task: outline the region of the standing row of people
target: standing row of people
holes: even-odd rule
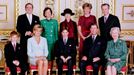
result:
[[[27,3],[25,6],[26,14],[25,14],[18,16],[17,25],[17,30],[20,34],[20,46],[19,48],[21,52],[17,55],[23,55],[22,57],[18,58],[20,56],[17,56],[13,57],[10,64],[8,65],[11,71],[11,75],[16,75],[16,70],[15,68],[11,68],[11,63],[13,67],[18,66],[21,64],[20,62],[24,62],[22,63],[25,64],[25,69],[23,65],[22,67],[22,75],[24,75],[25,72],[28,68],[28,62],[33,65],[38,65],[38,74],[41,75],[46,75],[47,73],[47,65],[53,65],[54,53],[53,55],[54,51],[55,51],[57,59],[58,71],[59,69],[58,75],[62,75],[62,68],[63,64],[69,65],[68,66],[68,70],[67,75],[72,75],[72,68],[76,61],[76,46],[79,46],[79,60],[80,70],[82,75],[86,75],[85,73],[85,69],[86,65],[91,64],[93,67],[94,71],[94,75],[98,75],[98,68],[100,64],[103,66],[102,71],[102,75],[105,75],[105,66],[108,61],[108,75],[116,75],[115,71],[119,71],[122,66],[124,65],[125,61],[125,57],[127,52],[127,48],[124,41],[120,40],[119,39],[118,41],[120,29],[121,30],[119,21],[117,17],[109,13],[110,8],[109,4],[102,4],[101,9],[104,14],[105,15],[98,19],[99,25],[98,27],[97,25],[96,18],[93,14],[92,16],[91,13],[92,6],[90,3],[86,3],[82,6],[84,13],[84,15],[79,18],[78,24],[70,18],[75,14],[70,10],[72,9],[65,9],[63,13],[61,13],[62,16],[66,16],[64,21],[60,23],[60,28],[58,33],[58,24],[57,20],[53,19],[52,16],[52,12],[51,8],[47,7],[44,9],[43,14],[45,18],[46,19],[44,19],[40,21],[38,16],[33,15],[32,13],[33,9],[33,5],[31,3]],[[112,52],[111,52],[111,48],[116,45],[113,45],[118,42],[120,42],[112,49],[114,50],[121,53],[120,55],[116,55]],[[8,59],[10,58],[6,55],[9,55],[6,48],[8,48],[9,47],[5,46],[5,53],[6,61],[10,60]],[[11,33],[11,38],[13,37],[12,34],[13,34],[17,35],[16,31]],[[80,42],[78,42],[78,33],[80,36]],[[100,28],[100,36],[98,35],[98,31]],[[23,61],[19,61],[23,56]],[[124,48],[123,50],[120,46],[121,46],[125,47]],[[122,58],[119,58],[119,56],[122,56]],[[123,63],[119,63],[117,62],[122,62],[123,60]],[[112,43],[107,43],[109,41]],[[112,54],[113,57],[111,57],[111,53]],[[114,40],[115,41],[110,41],[110,40]],[[13,42],[13,40],[10,41]]]

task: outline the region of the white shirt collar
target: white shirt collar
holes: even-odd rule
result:
[[[92,38],[94,36],[95,39],[97,36],[97,34],[95,35],[92,35]]]
[[[32,23],[32,14],[26,14],[27,17],[30,24]]]
[[[16,45],[16,42],[12,42],[11,41],[12,45]]]
[[[109,13],[108,15],[103,16],[107,18],[109,17]]]
[[[66,39],[67,42],[68,38],[69,37],[63,38],[64,41]]]
[[[32,16],[32,14],[28,14],[26,13],[27,16],[30,16],[28,15]]]

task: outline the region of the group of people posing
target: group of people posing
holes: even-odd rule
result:
[[[43,13],[44,19],[40,20],[38,16],[32,14],[33,8],[34,8],[32,4],[28,2],[25,6],[26,13],[22,15],[18,16],[17,23],[17,28],[16,26],[17,32],[13,30],[10,34],[10,42],[5,45],[5,55],[6,63],[10,70],[12,75],[17,75],[16,68],[18,65],[21,69],[21,75],[25,75],[26,71],[28,71],[29,64],[30,65],[37,65],[38,67],[38,75],[47,75],[47,73],[48,65],[53,66],[53,61],[56,57],[56,61],[58,68],[58,75],[62,75],[62,69],[63,65],[67,65],[68,67],[67,75],[72,75],[73,71],[73,67],[76,63],[76,58],[77,52],[76,47],[78,47],[79,57],[79,67],[81,75],[86,75],[86,66],[88,65],[92,65],[93,69],[93,75],[98,75],[98,71],[100,66],[102,66],[102,70],[101,75],[105,75],[105,69],[107,75],[116,75],[121,69],[126,64],[127,48],[125,41],[119,39],[121,29],[120,26],[119,19],[115,16],[109,13],[110,8],[109,4],[105,3],[101,5],[102,13],[105,15],[98,19],[98,26],[97,23],[95,15],[91,15],[92,4],[88,3],[83,4],[82,8],[83,8],[84,15],[79,17],[79,19],[78,23],[77,23],[70,18],[76,13],[73,13],[71,9],[67,8],[60,14],[65,17],[64,21],[60,23],[59,28],[57,20],[52,17],[53,13],[51,9],[52,8],[46,7],[43,11]],[[20,43],[18,43],[18,42],[20,36]],[[100,30],[100,34],[99,36],[99,32]],[[79,39],[78,37],[79,34]]]

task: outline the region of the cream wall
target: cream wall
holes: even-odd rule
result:
[[[114,10],[113,8],[114,4],[114,0],[19,0],[18,3],[19,6],[18,11],[19,9],[18,13],[21,14],[25,12],[24,7],[24,5],[28,2],[30,2],[34,4],[34,14],[35,14],[41,17],[41,19],[43,18],[42,13],[45,6],[49,6],[52,7],[52,8],[54,12],[55,18],[59,20],[59,21],[63,21],[64,19],[64,17],[60,15],[63,11],[65,8],[69,8],[72,9],[73,12],[77,13],[77,15],[73,16],[73,19],[77,20],[79,16],[80,15],[82,15],[79,13],[82,13],[82,6],[81,8],[82,4],[86,3],[84,2],[89,2],[91,3],[93,7],[92,10],[92,14],[96,16],[96,17],[100,17],[102,14],[101,15],[101,10],[100,8],[101,4],[107,2],[105,3],[109,3],[111,7],[110,12],[114,14]],[[48,3],[49,2],[51,3]]]
[[[78,18],[81,14],[82,16],[83,11],[82,10],[82,5],[86,2],[91,3],[93,7],[92,10],[92,12],[91,13],[97,17],[97,18],[101,16],[102,14],[101,13],[101,9],[100,8],[101,4],[105,2],[110,4],[111,6],[110,12],[113,13],[114,13],[114,9],[113,8],[114,4],[114,0],[104,0],[106,1],[102,0],[55,0],[54,8],[55,7],[57,7],[53,9],[57,10],[55,12],[57,13],[55,14],[61,17],[57,18],[61,21],[65,20],[64,19],[64,17],[59,14],[62,13],[65,8],[69,8],[72,9],[73,13],[74,11],[76,15],[74,16],[73,17],[74,20],[75,18],[76,22]]]
[[[25,4],[28,3],[32,3],[34,6],[33,13],[36,15],[40,16],[42,18],[43,17],[42,14],[44,7],[46,7],[46,1],[44,0],[19,0],[17,1],[18,7],[17,6],[18,10],[17,13],[18,11],[18,15],[24,14],[25,12]]]
[[[119,17],[121,24],[122,29],[128,29],[133,30],[134,28],[134,20],[133,22],[125,21],[125,22],[122,20],[123,16],[123,9],[122,11],[123,7],[123,6],[128,5],[128,6],[131,5],[134,7],[134,0],[116,0],[116,4],[115,7],[116,5],[115,10],[115,14]],[[133,10],[134,12],[134,9]],[[128,10],[128,12],[129,12],[129,11]],[[133,12],[133,14],[134,14],[134,13]],[[133,17],[134,17],[134,16],[133,15]]]
[[[13,17],[17,17],[15,15],[15,8],[14,10],[15,6],[15,2],[14,1],[10,3],[9,0],[0,0],[0,8],[1,12],[0,10],[0,15],[5,15],[7,16],[3,16],[7,18],[3,19],[0,19],[0,30],[10,30],[14,29],[14,26],[15,22],[14,24],[15,20],[14,21],[15,18]],[[2,18],[2,16],[0,16],[1,18]],[[3,10],[1,9],[4,8]],[[12,10],[12,8],[13,8],[13,9]],[[9,11],[10,11],[10,12],[9,13]]]
[[[34,7],[34,9],[33,13],[41,17],[39,18],[42,19],[44,18],[42,14],[43,10],[46,6],[50,6],[53,10],[54,14],[54,18],[55,18],[60,22],[64,20],[64,17],[60,15],[66,7],[67,8],[71,8],[74,13],[75,11],[76,15],[72,17],[73,19],[73,20],[77,21],[79,16],[82,15],[83,11],[82,13],[82,7],[81,9],[82,4],[86,2],[90,2],[92,4],[93,8],[91,13],[96,16],[97,20],[100,16],[102,16],[101,10],[100,7],[102,3],[109,3],[111,8],[110,9],[110,13],[114,14],[119,17],[121,24],[121,28],[123,29],[122,33],[125,34],[130,35],[134,35],[134,22],[123,22],[122,19],[122,6],[125,5],[134,5],[134,0],[128,0],[130,1],[126,0],[0,0],[0,5],[4,4],[6,2],[10,3],[14,3],[16,4],[12,4],[10,8],[15,8],[15,10],[11,10],[15,12],[14,16],[15,20],[14,24],[9,23],[12,22],[12,19],[10,19],[8,20],[9,24],[2,25],[4,24],[2,23],[5,23],[0,21],[0,35],[4,33],[4,35],[9,33],[9,31],[10,31],[15,28],[16,20],[18,15],[23,14],[25,13],[25,9],[24,8],[26,7],[24,7],[26,3],[31,2],[29,3],[33,3]],[[7,29],[3,31],[4,28],[8,28]],[[10,17],[10,15],[7,16]],[[7,5],[9,5],[8,3]],[[8,13],[10,13],[9,11]],[[10,30],[8,30],[9,28]]]

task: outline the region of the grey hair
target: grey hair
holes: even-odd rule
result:
[[[118,32],[118,34],[120,34],[120,30],[119,27],[112,27],[110,31],[110,35],[112,35],[112,32],[115,30],[119,31]]]

